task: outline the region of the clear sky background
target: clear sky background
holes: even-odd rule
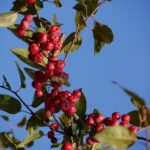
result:
[[[130,98],[116,86],[112,84],[113,79],[129,89],[137,93],[146,100],[147,104],[150,104],[150,62],[150,0],[114,0],[110,3],[107,3],[102,6],[95,18],[100,22],[109,26],[114,31],[114,40],[112,44],[105,46],[100,54],[94,57],[93,46],[93,39],[91,29],[93,26],[92,21],[87,22],[89,27],[82,33],[83,43],[79,50],[69,56],[65,70],[70,74],[70,81],[72,85],[70,89],[71,90],[82,88],[86,96],[88,105],[87,113],[91,113],[94,108],[99,108],[102,113],[106,116],[110,116],[112,112],[117,111],[121,113],[126,113],[135,109],[130,102]],[[25,64],[20,62],[10,51],[11,48],[27,48],[27,45],[18,39],[7,30],[0,28],[0,83],[2,83],[2,75],[5,74],[12,85],[16,90],[20,83],[18,73],[14,61],[18,60],[23,68],[27,66]],[[40,13],[41,15],[47,17],[50,21],[55,13],[57,14],[59,22],[63,23],[62,31],[67,35],[75,30],[74,17],[75,12],[72,8],[76,2],[73,0],[62,0],[63,7],[59,9],[49,3],[45,3],[45,8]],[[22,139],[28,134],[21,129],[16,129],[15,124],[23,117],[23,113],[18,114],[20,115],[11,116],[11,122],[8,126],[4,121],[0,121],[0,131],[7,131],[9,126],[14,126],[14,130],[17,137]],[[28,86],[26,90],[21,90],[21,95],[29,105],[31,103],[34,90],[31,88],[31,80],[27,77],[27,82]],[[49,150],[49,142],[46,136],[35,143],[34,147],[29,150]],[[12,0],[0,0],[0,13],[8,11],[11,7]],[[131,150],[144,149],[143,143],[139,142],[136,145],[130,148]],[[0,93],[8,93],[0,89]],[[5,114],[4,112],[0,111],[0,114]]]

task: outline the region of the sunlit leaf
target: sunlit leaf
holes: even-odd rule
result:
[[[16,62],[16,65],[20,76],[21,86],[22,88],[26,88],[25,79],[25,77],[23,71],[22,71],[18,62]]]
[[[20,148],[25,147],[25,146],[33,141],[34,141],[40,138],[44,135],[42,131],[36,130],[32,132],[21,142],[21,143],[17,145],[17,148]]]
[[[4,13],[0,14],[0,27],[8,27],[14,24],[15,24],[15,23],[17,19],[17,13],[15,12],[6,12],[8,13]]]
[[[117,127],[112,127],[106,128],[102,131],[97,133],[94,135],[94,139],[95,139],[101,143],[107,145],[111,148],[118,149],[124,149],[128,147],[128,146],[132,144],[137,140],[135,135],[132,134],[130,130],[124,127],[120,126],[115,126]]]
[[[29,65],[30,66],[40,69],[45,69],[45,68],[47,61],[48,60],[45,60],[41,63],[37,63],[30,60],[29,61],[28,54],[29,54],[28,50],[20,48],[16,48],[11,50],[13,54],[14,54],[21,60],[25,63]]]
[[[15,114],[21,111],[21,106],[20,102],[16,99],[8,95],[2,94],[0,94],[0,110],[2,110],[6,112],[11,114]]]

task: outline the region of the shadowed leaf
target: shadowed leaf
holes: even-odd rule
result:
[[[6,112],[11,114],[15,114],[21,111],[21,106],[20,102],[16,99],[8,95],[2,94],[0,94],[0,110],[2,110]]]
[[[24,70],[28,75],[28,76],[32,78],[30,79],[34,79],[35,73],[37,71],[29,68],[24,68]]]
[[[0,115],[1,118],[6,121],[9,121],[9,117],[4,115]]]
[[[26,123],[26,117],[25,115],[17,125],[18,128],[22,128]]]

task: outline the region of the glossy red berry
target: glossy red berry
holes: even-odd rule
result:
[[[79,90],[75,90],[74,89],[73,94],[76,98],[80,98],[81,96],[81,91]]]
[[[103,121],[104,120],[104,116],[101,114],[96,114],[94,117],[94,121],[95,123],[99,123]]]
[[[94,119],[92,116],[88,116],[87,121],[86,119],[86,124],[89,126],[93,126],[95,124]]]
[[[47,33],[38,33],[37,38],[38,38],[38,42],[42,44],[42,43],[46,43],[47,41]]]
[[[128,129],[134,134],[136,134],[138,132],[138,128],[133,125],[131,125],[131,127],[130,125]]]
[[[57,43],[55,42],[59,41],[59,36],[56,34],[51,34],[48,36],[48,40],[53,43]]]
[[[41,71],[36,71],[34,76],[35,80],[37,80],[43,82],[45,79],[44,73]]]
[[[52,114],[50,110],[46,109],[44,112],[45,117],[50,118],[48,117],[52,117]]]
[[[72,105],[71,105],[68,110],[67,113],[69,115],[74,115],[76,112],[76,107]]]
[[[72,144],[68,142],[64,142],[62,146],[62,150],[73,150]]]
[[[120,114],[119,112],[116,112],[112,113],[112,119],[117,120],[119,120],[121,115]]]
[[[49,63],[46,65],[46,69],[50,70],[54,70],[55,68],[54,63],[50,63],[52,62]]]
[[[37,1],[35,0],[26,0],[26,3],[29,4],[33,4]]]
[[[52,56],[51,59],[52,62],[56,62],[58,59],[58,57],[56,56]]]
[[[49,30],[49,32],[54,33],[59,35],[60,33],[60,27],[56,26],[51,26]]]
[[[59,123],[55,122],[51,124],[50,127],[53,131],[58,131],[59,127]]]
[[[118,120],[114,119],[112,119],[111,127],[112,126],[118,126],[119,124]]]
[[[43,91],[39,89],[38,88],[35,92],[35,96],[38,97],[42,97],[43,95]]]
[[[30,54],[33,55],[34,55],[38,54],[40,50],[39,46],[35,43],[32,43],[30,44],[28,49]]]
[[[76,97],[73,95],[72,94],[69,98],[70,105],[71,104],[75,104],[77,101]]]
[[[95,139],[94,141],[93,137],[89,137],[86,139],[86,143],[90,145],[96,144],[95,143]]]
[[[29,25],[30,25],[28,21],[23,20],[20,25],[20,28],[24,30],[28,30],[29,29]]]
[[[19,27],[18,29],[17,27],[17,31],[16,31],[18,36],[22,37],[25,36],[26,30],[23,29]]]
[[[54,44],[51,42],[46,42],[43,46],[43,48],[47,51],[52,51],[54,48]]]
[[[34,80],[32,83],[32,87],[36,89],[41,89],[41,88],[43,84],[43,83],[37,80]]]
[[[53,139],[54,137],[54,132],[53,131],[49,131],[48,133],[48,137],[49,139]]]
[[[130,121],[130,116],[127,114],[123,114],[121,118],[122,122],[129,123]]]
[[[128,123],[124,122],[120,122],[120,124],[118,124],[127,128],[128,127]]]
[[[101,124],[96,124],[94,129],[95,129],[96,132],[99,132],[103,130],[104,128],[104,124],[103,124],[99,123]]]
[[[25,15],[25,16],[23,20],[30,22],[32,22],[33,19],[32,14],[29,14]]]
[[[68,111],[70,107],[70,103],[66,102],[68,101],[63,101],[63,103],[62,101],[60,106],[62,110],[62,111],[67,112]]]
[[[112,119],[108,117],[106,117],[103,122],[105,122],[103,123],[107,126],[111,126],[112,124]]]
[[[58,41],[54,43],[54,49],[57,50],[61,50],[62,46],[62,42],[60,41]]]
[[[56,61],[56,68],[59,69],[63,69],[65,65],[65,62],[63,60],[60,60]]]
[[[51,94],[53,98],[57,96],[59,92],[58,89],[53,89],[51,92]]]
[[[44,60],[42,59],[44,59],[42,54],[38,53],[39,54],[36,54],[34,58],[35,62],[40,63]]]

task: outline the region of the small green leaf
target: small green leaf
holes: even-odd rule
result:
[[[82,42],[82,39],[80,35],[77,36],[75,41],[74,42],[73,46],[72,47],[72,43],[75,37],[75,32],[74,32],[70,34],[65,40],[63,44],[63,46],[61,52],[63,54],[67,53],[71,46],[72,48],[70,52],[73,52],[77,50],[80,46]]]
[[[60,0],[54,0],[54,5],[55,3],[56,7],[62,7],[62,4]]]
[[[141,124],[139,112],[137,110],[133,110],[135,111],[132,111],[128,113],[130,116],[130,122],[131,124],[136,126],[139,127],[140,127]]]
[[[87,7],[85,4],[77,3],[73,8],[78,12],[82,13],[83,16],[86,17],[86,9],[87,11],[86,7]]]
[[[79,12],[77,12],[75,18],[76,28],[80,31],[81,31],[85,28],[86,24],[84,19],[81,13]]]
[[[35,114],[36,115],[32,115],[27,122],[27,128],[26,126],[27,131],[31,132],[32,131],[38,128],[38,127],[42,127],[46,126],[42,121],[45,116],[44,115],[44,109],[42,109],[38,110]],[[48,120],[44,120],[47,122],[48,122]]]
[[[100,22],[94,22],[93,36],[94,38],[94,50],[95,54],[99,53],[103,47],[105,43],[106,44],[110,44],[113,40],[113,33],[111,29],[107,26],[99,23]]]
[[[63,127],[67,127],[71,125],[71,121],[70,117],[64,114],[61,114],[59,117],[60,122]]]
[[[26,117],[25,115],[17,125],[18,128],[22,128],[26,123]]]
[[[66,85],[66,86],[70,87],[71,85],[67,80],[58,76],[53,76],[51,79],[52,82],[55,82]]]
[[[20,48],[16,48],[11,50],[13,54],[14,54],[21,60],[25,63],[35,68],[42,69],[44,70],[47,63],[47,59],[45,60],[41,63],[37,63],[30,60],[29,60],[28,56],[29,52],[25,49]]]
[[[16,62],[16,65],[20,76],[21,86],[22,88],[26,88],[25,79],[25,77],[23,71],[22,71],[18,62]]]
[[[0,27],[8,27],[14,24],[15,24],[15,23],[17,19],[17,13],[15,12],[9,12],[1,14],[0,15]]]
[[[21,148],[26,146],[28,144],[42,137],[43,136],[44,136],[43,132],[41,131],[36,130],[36,131],[31,132],[21,143],[17,145],[17,148]]]
[[[102,150],[102,144],[100,143],[95,143],[92,147],[92,149],[90,150]]]
[[[6,121],[9,121],[9,117],[4,115],[0,115],[1,118]]]
[[[107,145],[111,148],[118,149],[124,149],[128,147],[128,146],[132,144],[137,140],[135,135],[132,134],[130,130],[124,127],[120,126],[115,126],[117,127],[112,127],[106,128],[101,132],[99,132],[94,135],[94,140],[95,138],[98,142],[99,141],[103,144]]]
[[[30,39],[33,37],[33,32],[30,30],[26,30],[25,36],[22,37],[18,36],[17,31],[17,29],[19,25],[17,24],[12,26],[9,26],[7,29],[12,32],[15,36],[23,41],[28,44]]]
[[[5,75],[3,75],[4,85],[9,89],[11,89],[11,87]]]
[[[37,71],[29,68],[24,68],[24,70],[28,75],[28,76],[32,78],[30,79],[34,79],[35,73]]]
[[[86,113],[86,108],[87,106],[86,99],[83,92],[81,90],[82,95],[81,96],[78,100],[76,104],[76,108],[77,112],[76,112],[78,116],[82,119],[83,119]]]
[[[20,102],[16,99],[8,95],[2,94],[0,94],[0,110],[2,110],[6,112],[11,114],[15,114],[21,111],[21,106]]]

